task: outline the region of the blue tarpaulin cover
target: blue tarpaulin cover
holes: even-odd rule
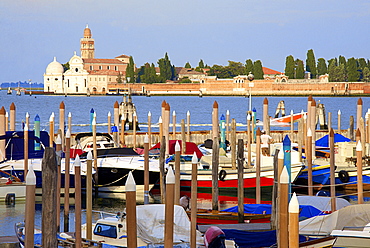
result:
[[[327,147],[329,147],[329,135],[326,135],[316,141],[316,146]],[[334,143],[341,142],[350,142],[351,140],[340,134],[335,133],[334,136]]]
[[[267,204],[244,204],[244,213],[257,214],[271,214],[271,205]],[[299,206],[300,210],[300,216],[299,214],[300,219],[302,219],[311,218],[311,217],[324,214],[323,212],[316,208],[312,206],[308,205],[301,205]],[[235,206],[230,208],[222,210],[222,211],[229,212],[238,212],[238,206]]]

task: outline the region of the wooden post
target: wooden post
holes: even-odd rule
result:
[[[171,139],[176,140],[176,113],[177,112],[173,111],[172,116],[172,134],[173,132],[172,137],[173,138]]]
[[[315,152],[316,150],[316,143],[315,145],[316,139],[316,102],[313,98],[311,104],[311,123],[312,141],[312,155],[314,159],[316,156]]]
[[[284,166],[282,172],[280,176],[280,187],[278,200],[279,202],[278,212],[279,210],[278,223],[278,247],[288,247],[289,242],[288,241],[289,237],[288,232],[288,207],[289,177],[288,172],[285,166]]]
[[[219,128],[218,123],[218,105],[217,101],[214,101],[213,107],[212,118],[212,139],[213,139],[219,135],[218,128]]]
[[[189,142],[190,142],[190,111],[187,111],[187,136],[186,141]]]
[[[181,119],[181,138],[182,148],[181,152],[184,154],[185,154],[186,148],[186,142],[185,127],[185,123],[184,119]]]
[[[294,142],[294,123],[293,114],[294,114],[293,110],[291,110],[290,115],[290,133],[291,141]]]
[[[148,120],[148,135],[149,145],[149,149],[151,146],[151,139],[152,141],[151,132],[151,112],[149,111],[147,116]]]
[[[97,147],[97,143],[96,126],[96,118],[93,118],[92,122],[93,140],[93,149],[94,165],[95,175],[94,173],[95,189],[95,190],[96,195],[98,190],[97,188],[99,184],[98,171],[98,163],[97,158],[98,160]]]
[[[137,146],[136,128],[137,124],[137,119],[136,110],[133,114],[133,148],[136,148]]]
[[[255,164],[256,172],[256,204],[260,204],[261,202],[261,185],[260,181],[261,171],[261,133],[260,128],[258,128],[256,134],[256,166]]]
[[[312,154],[312,146],[309,144],[312,144],[312,134],[311,129],[312,128],[308,127],[307,136],[307,140],[306,144],[308,144],[305,149],[307,162],[308,174],[308,194],[309,196],[313,196],[313,189],[312,163],[313,159]]]
[[[24,130],[24,171],[25,177],[28,171],[28,163],[29,151],[29,147],[28,143],[29,139],[29,129],[28,125],[25,125]]]
[[[244,223],[244,168],[243,164],[244,162],[244,144],[243,139],[238,139],[238,150],[237,154],[238,166],[238,222],[240,223]]]
[[[197,217],[197,173],[198,159],[195,153],[195,151],[192,158],[192,171],[191,192],[191,202],[190,200],[191,208],[191,220],[190,241],[190,246],[191,248],[195,248],[196,247],[196,243]]]
[[[169,121],[170,113],[170,105],[167,103],[166,102],[165,109],[163,119],[163,136],[167,137],[166,138],[166,154],[169,154],[169,127],[170,119]]]
[[[354,136],[354,118],[351,114],[350,118],[349,123],[350,121],[349,126],[349,138],[352,140],[354,140],[355,136],[354,138],[355,134]]]
[[[87,162],[86,160],[87,165],[86,172],[86,238],[90,240],[92,239],[92,190],[92,155],[91,150],[90,150],[87,155]]]
[[[219,192],[218,189],[218,176],[219,170],[218,172],[219,166],[219,144],[218,137],[213,137],[212,154],[212,209],[213,211],[217,211],[219,210],[218,203]]]
[[[293,195],[289,203],[288,211],[289,213],[289,248],[299,248],[299,205],[298,200],[296,196],[296,193],[293,193]]]
[[[335,150],[334,143],[334,133],[333,129],[330,129],[329,136],[330,157],[330,186],[331,204],[331,210],[333,213],[336,209],[335,184],[335,155],[334,148]]]
[[[136,184],[133,177],[132,172],[130,171],[125,185],[126,193],[126,217],[127,239],[127,247],[132,248],[136,248],[137,246],[137,229],[136,208]]]
[[[25,247],[34,247],[34,238],[35,206],[35,195],[36,181],[36,177],[34,173],[33,166],[31,165],[27,174],[26,179],[26,194],[25,215]]]
[[[228,109],[226,112],[226,139],[229,140],[230,140],[230,113]]]
[[[9,115],[7,111],[5,113],[5,131],[9,131]]]
[[[165,202],[165,163],[165,155],[166,151],[165,150],[166,145],[166,140],[164,136],[161,136],[160,149],[159,167],[160,171],[160,178],[161,196],[161,203],[164,204]]]
[[[175,148],[175,197],[175,204],[179,205],[180,204],[179,200],[180,200],[181,189],[180,172],[180,155],[181,149],[180,145],[178,141],[176,141]]]
[[[64,135],[65,119],[65,105],[63,101],[60,103],[59,110],[59,128],[61,131],[62,148],[63,151],[64,149]]]
[[[332,127],[332,116],[331,112],[328,112],[328,129],[329,133]]]
[[[112,133],[111,128],[111,113],[109,110],[107,120],[108,127],[107,128],[107,132],[108,134]]]
[[[310,127],[312,130],[311,123],[311,117],[312,116],[311,112],[312,114],[311,109],[312,99],[312,95],[309,95],[307,101],[307,127]]]
[[[308,130],[307,126],[308,128],[307,121],[307,113],[305,114],[303,114],[303,142],[302,146],[306,148],[305,149],[307,149],[306,146],[307,148],[307,128]]]
[[[70,111],[68,114],[68,118],[67,116],[68,120],[68,124],[67,131],[69,128],[71,134],[72,132],[72,115]]]
[[[302,151],[304,135],[303,126],[303,118],[300,118],[298,121],[298,130],[297,135],[298,149],[299,157],[299,161],[302,162],[302,155],[303,151]]]
[[[247,138],[248,152],[248,168],[252,168],[251,160],[252,148],[252,140],[251,123],[251,116],[248,112],[247,119],[247,130],[248,134]]]
[[[144,204],[149,204],[149,139],[147,133],[144,138]]]
[[[54,138],[54,113],[53,111],[49,118],[49,126],[50,130],[49,133],[49,137],[50,141],[48,142],[50,143],[49,146],[53,148]]]
[[[4,107],[2,106],[0,110],[0,136],[3,135],[5,135],[6,131],[6,129],[5,112],[6,112]],[[1,139],[3,140],[0,140],[0,161],[2,161],[6,159],[6,148],[5,150],[6,144],[5,139]]]
[[[57,183],[57,227],[58,233],[60,230],[60,204],[61,186],[61,167],[62,149],[62,143],[61,136],[58,132],[58,134],[57,138],[55,142],[56,144],[57,168],[58,172]]]
[[[78,248],[82,247],[81,242],[82,242],[81,231],[81,167],[80,169],[81,164],[80,160],[79,155],[76,155],[75,162],[74,161],[75,177],[75,247]]]
[[[235,170],[236,170],[236,137],[236,122],[234,118],[233,118],[231,122],[231,150],[230,148],[231,155],[232,169]],[[244,144],[242,144],[243,146],[244,149]]]
[[[57,199],[59,196],[57,193],[57,180],[58,174],[56,160],[56,155],[54,149],[50,147],[45,147],[44,155],[42,161],[42,180],[43,184],[42,193],[42,203],[43,201],[42,210],[42,241],[43,247],[57,247],[57,211],[56,213],[57,205]]]
[[[360,97],[357,102],[357,113],[356,124],[356,128],[357,130],[360,126],[359,124],[360,122],[360,118],[362,117],[363,107],[363,102],[361,97]]]
[[[358,141],[357,144],[356,149],[357,161],[356,166],[357,164],[357,182],[358,200],[358,204],[363,204],[363,188],[362,169],[362,148],[361,141]]]
[[[16,107],[13,101],[10,106],[10,126],[9,130],[11,131],[15,131],[16,129]]]
[[[120,130],[119,127],[119,121],[120,123],[119,114],[119,105],[117,101],[116,102],[115,100],[113,113],[114,117],[114,125],[116,126],[118,131],[113,133],[114,137],[113,137],[115,141],[116,147],[120,147],[120,143],[119,132],[118,132]]]
[[[338,133],[341,134],[341,112],[342,111],[338,110],[338,118],[337,116],[338,122]]]
[[[166,178],[166,191],[165,212],[165,227],[164,247],[167,248],[171,248],[173,247],[174,225],[174,197],[175,177],[171,166],[169,166]]]
[[[26,112],[26,114],[25,118],[26,122],[25,122],[28,127],[30,128],[30,124],[29,119],[30,121],[30,116],[28,112]]]
[[[65,174],[64,193],[64,232],[69,232],[69,205],[70,207],[69,200],[70,178],[70,155],[71,139],[70,129],[67,129],[66,135],[65,136],[66,140],[65,145],[66,143],[65,160]]]
[[[124,147],[125,145],[125,122],[123,114],[121,117],[121,140],[120,144],[121,143],[120,147]]]
[[[270,133],[268,132],[267,132],[269,119],[268,111],[268,107],[269,103],[268,104],[268,99],[265,97],[263,101],[263,130],[265,130],[268,135]]]
[[[365,133],[366,135],[365,129],[365,125],[363,117],[360,117],[360,121],[359,126],[360,134],[361,134],[360,138],[362,146],[362,150],[365,155],[366,153],[366,149],[365,144],[366,146],[366,140],[365,135],[366,137]]]
[[[161,142],[163,134],[163,121],[162,116],[159,116],[158,124],[159,126],[159,142]]]

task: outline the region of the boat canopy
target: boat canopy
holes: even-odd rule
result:
[[[6,158],[14,160],[24,159],[24,131],[6,131],[5,135],[0,135],[0,140],[5,139],[6,141]],[[43,146],[48,148],[49,144],[49,134],[45,131],[40,131],[40,137],[36,137],[34,131],[28,131],[28,148],[29,152],[28,157],[31,158],[42,158],[43,156],[44,150]],[[40,146],[40,150],[35,150],[35,141],[44,145]]]
[[[342,230],[345,226],[362,227],[366,225],[370,222],[370,204],[358,204],[348,206],[334,212],[328,215],[318,216],[314,217],[304,220],[299,223],[299,233],[302,235],[321,236],[325,236],[329,235],[334,230]]]
[[[203,154],[199,149],[195,143],[191,142],[186,142],[186,149],[185,154],[193,155],[194,153],[195,152],[199,160],[203,155]],[[182,146],[182,141],[180,140],[169,140],[169,154],[175,154],[175,149],[176,141],[178,141],[180,145],[181,148]],[[149,149],[152,151],[156,149],[160,150],[160,142]]]

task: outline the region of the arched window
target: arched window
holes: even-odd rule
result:
[[[87,81],[88,80],[84,79],[84,87],[87,87]]]
[[[78,86],[76,86],[76,92],[78,92]]]

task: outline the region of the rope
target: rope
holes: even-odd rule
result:
[[[103,187],[111,185],[123,179],[128,176],[129,173],[126,174],[122,176],[122,177],[110,183],[109,183],[102,185],[96,185],[99,187]],[[133,170],[130,171],[133,172],[137,169],[133,169]]]

